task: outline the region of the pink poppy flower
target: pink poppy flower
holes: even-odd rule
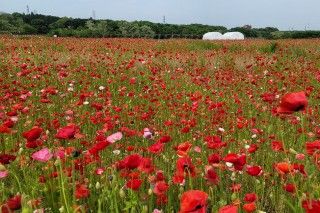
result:
[[[116,132],[118,133],[115,133],[107,137],[107,141],[110,143],[114,143],[122,139],[123,135],[121,132]]]
[[[65,157],[65,151],[61,149],[59,149],[54,153],[54,157],[62,159]]]
[[[48,148],[44,148],[32,154],[32,158],[37,161],[44,162],[46,162],[50,160],[53,156],[53,155]]]
[[[148,139],[152,138],[153,134],[150,130],[149,128],[144,128],[144,130],[143,137],[147,139]]]
[[[0,171],[0,179],[2,179],[8,176],[8,171],[6,170],[4,171]]]

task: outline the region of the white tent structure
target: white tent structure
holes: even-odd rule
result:
[[[223,37],[225,40],[244,40],[245,37],[243,36],[245,35],[240,32],[228,32],[224,34]]]
[[[207,32],[209,33],[205,33],[203,36],[203,40],[222,40],[223,38],[222,39],[223,35],[219,32]]]
[[[228,32],[222,35],[220,32],[208,32],[203,35],[203,40],[244,40],[245,38],[245,36],[240,32]]]

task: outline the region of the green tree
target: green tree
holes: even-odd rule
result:
[[[140,32],[140,36],[142,37],[149,38],[153,38],[155,37],[155,33],[151,28],[151,27],[144,25],[142,26],[141,26],[139,30]]]
[[[88,28],[90,30],[95,30],[95,25],[93,21],[92,20],[88,20],[88,22],[87,20],[85,25],[87,29]]]
[[[69,19],[70,21],[71,19],[67,17],[63,17],[61,18],[55,22],[49,25],[49,28],[52,29],[64,28],[68,27],[67,22],[68,24]]]
[[[138,25],[139,24],[134,23],[130,23],[125,21],[123,21],[119,23],[119,30],[122,36],[125,37],[140,37],[140,29]]]

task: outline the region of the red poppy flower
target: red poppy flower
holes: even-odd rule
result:
[[[249,193],[245,195],[244,201],[247,202],[255,202],[257,199],[257,195],[254,193]]]
[[[305,210],[306,213],[319,213],[320,211],[320,200],[311,200],[307,199],[307,200],[302,201],[302,206]]]
[[[11,133],[11,129],[5,125],[0,125],[0,133],[7,133],[7,134]]]
[[[133,179],[131,180],[126,183],[126,187],[131,189],[134,190],[138,190],[140,187],[142,183],[142,180],[138,179]]]
[[[271,144],[272,149],[275,151],[284,151],[283,144],[281,141],[273,141]]]
[[[210,149],[219,149],[223,147],[226,147],[227,145],[227,144],[222,142],[221,138],[218,136],[209,136],[205,137],[205,140],[207,144],[207,147]]]
[[[218,164],[221,160],[222,159],[220,155],[218,154],[213,154],[209,156],[208,159],[209,164]]]
[[[283,175],[284,174],[286,174],[292,171],[293,170],[293,166],[290,164],[286,162],[282,162],[275,164],[275,168],[277,172]]]
[[[177,151],[178,156],[186,156],[190,149],[191,149],[192,145],[190,142],[185,142],[180,144],[176,147],[175,148]]]
[[[251,153],[253,153],[257,151],[258,149],[258,145],[254,144],[251,144],[249,148],[248,147],[248,152]]]
[[[158,142],[148,147],[148,151],[154,154],[158,154],[162,152],[163,150],[164,145],[165,144],[161,143]]]
[[[156,195],[161,195],[163,194],[168,190],[169,186],[165,181],[157,181],[155,185],[153,191]]]
[[[290,193],[295,193],[296,189],[295,185],[291,183],[287,184],[283,187],[285,191],[289,192]]]
[[[172,178],[173,183],[176,184],[183,184],[185,180],[184,177],[184,175],[178,174],[176,173]]]
[[[250,213],[255,211],[256,209],[256,204],[253,202],[249,203],[245,204],[244,203],[243,208],[245,212],[249,212]]]
[[[74,138],[74,135],[75,137],[77,127],[74,125],[70,125],[63,127],[58,130],[56,135],[54,136],[58,139],[70,139]]]
[[[43,131],[43,129],[38,127],[36,127],[32,128],[32,129],[25,132],[22,133],[24,134],[22,134],[25,139],[27,139],[27,141],[34,141],[38,139],[41,135],[41,134]]]
[[[193,177],[195,176],[195,168],[190,157],[183,157],[178,159],[176,165],[177,173],[181,175],[189,175]]]
[[[270,103],[271,103],[276,100],[276,95],[272,93],[265,93],[260,96],[261,97],[263,101]]]
[[[232,163],[235,169],[240,171],[240,169],[241,171],[246,163],[246,155],[244,155],[246,154],[238,155],[234,153],[230,153],[226,155],[223,160],[226,162]]]
[[[303,92],[290,93],[283,96],[280,103],[279,108],[278,106],[277,111],[278,113],[291,114],[291,113],[303,110],[307,107],[308,103],[305,93],[305,92],[301,91]]]
[[[152,159],[150,158],[142,158],[140,162],[139,168],[138,166],[139,171],[141,171],[148,174],[154,171],[154,166],[152,162]]]
[[[142,156],[141,156],[138,154],[133,154],[128,156],[123,160],[125,168],[130,169],[135,169],[139,167],[142,160]]]
[[[309,155],[313,155],[316,151],[320,150],[320,140],[317,140],[313,142],[307,142],[305,146],[306,146],[306,150]]]
[[[162,170],[158,170],[156,173],[155,180],[158,181],[164,181],[165,179],[165,178],[164,174]]]
[[[305,170],[305,166],[303,164],[299,164],[295,163],[292,165],[292,168],[296,171],[300,172],[302,175],[307,176],[307,174]]]
[[[34,140],[36,141],[27,141],[26,146],[25,144],[26,148],[29,148],[34,149],[43,145],[43,141],[39,140]]]
[[[259,166],[247,166],[247,170],[246,170],[249,175],[254,176],[258,176],[262,174],[262,168]]]
[[[21,195],[16,195],[16,196],[9,198],[6,203],[8,207],[12,210],[17,210],[21,208]]]
[[[86,198],[90,195],[90,192],[86,185],[82,184],[78,185],[77,185],[75,193],[75,195],[77,199]]]
[[[97,154],[104,149],[109,145],[111,144],[109,142],[105,140],[106,141],[101,141],[96,143],[93,147],[89,149],[89,153],[93,155],[96,155]]]
[[[186,126],[181,129],[181,133],[189,133],[190,131],[190,127],[188,126]]]
[[[164,122],[165,127],[166,126],[170,126],[173,125],[173,122],[170,120],[168,120]]]
[[[218,213],[238,213],[238,207],[234,205],[226,205],[228,206],[224,206],[219,209]]]
[[[159,140],[160,143],[167,143],[171,141],[171,137],[168,135],[164,135],[166,136],[162,136]]]
[[[9,164],[10,162],[15,160],[16,158],[16,156],[7,154],[0,154],[0,163],[3,164]]]
[[[191,191],[184,192],[181,197],[180,202],[180,209],[179,213],[204,213],[206,212],[207,200],[208,196],[205,192],[198,190],[189,190]]]
[[[0,212],[3,213],[11,213],[11,210],[10,209],[7,205],[3,204],[5,205],[1,205],[0,208]]]
[[[7,128],[12,128],[14,126],[15,122],[10,119],[7,119],[3,124],[3,125],[9,127]]]
[[[217,174],[214,170],[215,169],[209,169],[206,174],[206,178],[210,183],[214,184],[218,184],[219,182],[219,176]]]
[[[240,192],[242,185],[240,184],[233,183],[231,187],[230,188],[231,191],[234,192]]]

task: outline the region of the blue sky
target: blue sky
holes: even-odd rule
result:
[[[126,20],[146,20],[154,22],[162,22],[165,15],[167,23],[183,24],[196,23],[215,25],[220,25],[228,27],[242,26],[246,24],[250,24],[255,27],[275,26],[282,30],[288,30],[292,29],[299,30],[320,30],[320,0],[116,0],[112,1],[110,0],[0,0],[0,11],[7,12],[26,12],[26,5],[29,5],[31,11],[37,11],[38,13],[62,16],[87,18],[92,16],[92,11],[95,10],[96,18],[103,19]]]

